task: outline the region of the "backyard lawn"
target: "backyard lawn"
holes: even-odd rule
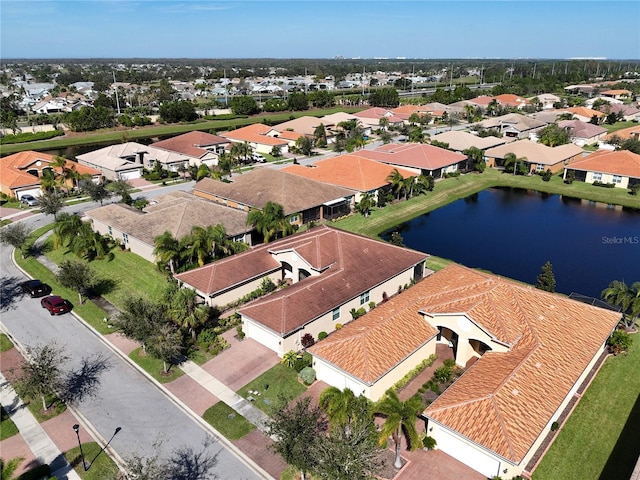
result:
[[[638,427],[640,423],[640,376],[637,371],[640,360],[640,335],[632,335],[634,342],[627,356],[609,357],[602,368],[565,424],[533,475],[533,480],[558,480],[589,479],[596,480],[629,479],[640,454],[640,445],[638,441]]]
[[[297,371],[282,364],[278,364],[273,367],[236,392],[244,398],[252,397],[255,399],[254,405],[266,413],[270,415],[272,406],[277,404],[280,397],[284,397],[289,401],[295,398],[305,391],[306,387],[297,380]],[[260,394],[249,393],[249,390]]]

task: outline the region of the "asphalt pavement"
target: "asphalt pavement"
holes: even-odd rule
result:
[[[135,453],[147,457],[159,452],[164,457],[179,448],[189,448],[198,453],[212,435],[177,402],[163,393],[159,388],[107,346],[102,339],[71,314],[52,317],[40,305],[39,301],[16,293],[15,286],[26,278],[10,260],[11,249],[3,244],[0,248],[0,263],[2,274],[2,301],[0,309],[2,326],[23,346],[33,346],[54,341],[63,348],[70,359],[65,368],[79,367],[82,359],[99,353],[108,359],[111,368],[102,373],[98,394],[76,406],[78,411],[88,421],[104,445],[112,436],[117,428],[121,428],[110,444],[122,459]],[[264,478],[263,474],[241,455],[216,440],[206,447],[206,451],[217,458],[216,473],[220,479],[251,479]],[[30,224],[37,224],[37,219],[32,217]],[[71,424],[68,432],[73,435]]]

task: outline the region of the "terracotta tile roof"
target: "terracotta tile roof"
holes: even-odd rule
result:
[[[505,340],[512,345],[508,353],[487,352],[432,404],[425,410],[425,415],[479,444],[516,463],[521,461],[576,383],[620,319],[620,314],[578,302],[495,276],[478,272],[456,265],[451,265],[415,285],[427,294],[420,303],[420,310],[428,314],[447,313],[461,313],[497,338]],[[429,294],[435,291],[445,294]]]
[[[387,177],[396,169],[390,165],[361,157],[356,154],[347,154],[321,160],[310,167],[301,165],[293,165],[285,167],[283,171],[308,178],[362,192],[372,191],[389,184]],[[414,172],[400,168],[396,168],[404,178],[416,176]]]
[[[298,132],[294,131],[290,131],[284,130],[286,131],[281,131],[278,135],[277,139],[278,138],[291,141],[298,141],[296,140],[305,134]]]
[[[487,96],[483,95],[468,100],[468,103],[469,102],[476,105],[484,106],[488,106],[494,98],[491,96]]]
[[[288,145],[288,141],[266,135],[273,130],[273,128],[262,124],[253,124],[222,134],[223,137],[236,142],[243,142],[254,143],[272,146],[277,146],[275,145],[283,146]]]
[[[598,119],[606,115],[599,111],[595,110],[585,107],[571,107],[563,109],[563,111],[587,118],[591,118],[595,115]]]
[[[631,91],[623,89],[615,89],[613,90],[609,90],[600,92],[602,96],[603,95],[631,95],[632,93]]]
[[[276,292],[241,309],[243,315],[263,325],[282,336],[286,336],[304,325],[365,292],[426,260],[427,254],[394,246],[390,244],[324,226],[266,245],[271,252],[287,249],[293,249],[313,267],[324,271],[318,276],[311,276],[284,289]]]
[[[282,205],[286,215],[300,212],[343,197],[352,197],[355,193],[351,190],[305,178],[275,169],[262,168],[240,175],[234,175],[231,182],[227,183],[209,178],[202,179],[194,187],[195,192],[199,191],[261,209],[270,201]]]
[[[0,176],[2,184],[12,189],[23,187],[39,185],[41,183],[39,178],[26,172],[32,166],[40,171],[48,165],[54,163],[54,156],[40,152],[30,151],[25,151],[4,157],[0,161]],[[66,168],[74,170],[81,174],[88,174],[93,176],[100,175],[99,171],[72,161],[66,160]],[[40,165],[36,164],[40,161]]]
[[[87,211],[85,215],[112,226],[149,245],[153,246],[155,238],[166,231],[170,232],[175,238],[180,239],[189,234],[193,226],[202,226],[222,224],[228,236],[236,236],[251,230],[246,224],[247,213],[239,210],[232,209],[203,200],[184,192],[174,192],[155,199],[156,203],[145,208],[145,213],[122,204],[111,204]]]
[[[401,105],[397,107],[389,110],[398,116],[407,116],[407,119],[412,113],[421,113],[421,107],[414,105],[404,104],[406,105]]]
[[[362,317],[349,323],[309,349],[314,356],[321,358],[369,385],[373,384],[437,334],[437,330],[428,323],[419,312],[418,304],[423,290],[416,288],[419,284],[381,304]]]
[[[391,124],[398,123],[402,123],[405,119],[399,116],[391,114],[390,116],[389,112],[394,113],[389,110],[378,107],[374,107],[366,110],[361,111],[353,114],[360,119],[376,119],[378,120],[383,117],[387,118]]]
[[[461,154],[437,147],[426,144],[411,143],[401,144],[391,144],[383,145],[374,150],[362,150],[358,152],[358,155],[369,159],[394,165],[423,169],[424,170],[434,170],[458,163],[468,158]]]
[[[495,99],[499,104],[508,106],[515,107],[521,106],[529,103],[529,101],[517,95],[511,94],[502,94],[495,97]]]
[[[634,126],[618,130],[607,135],[605,137],[606,140],[609,140],[615,136],[621,139],[625,140],[633,137],[640,138],[640,125],[636,125],[638,126]]]
[[[151,144],[154,147],[170,151],[176,152],[196,158],[200,158],[210,152],[204,147],[229,143],[229,140],[217,135],[210,134],[205,132],[197,131],[193,131]]]
[[[179,280],[208,296],[223,292],[248,281],[265,276],[270,272],[279,270],[282,265],[269,254],[264,244],[244,252],[174,276]]]
[[[627,150],[611,151],[600,150],[591,154],[580,160],[571,163],[568,168],[583,171],[590,171],[620,175],[632,178],[640,178],[640,155],[634,153]]]
[[[554,165],[568,160],[583,153],[583,149],[573,144],[568,144],[555,147],[549,147],[543,144],[534,142],[528,139],[524,139],[486,150],[485,154],[487,157],[504,158],[508,153],[513,153],[519,158],[526,158],[529,163],[548,165]]]

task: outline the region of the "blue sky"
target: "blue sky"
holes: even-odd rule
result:
[[[605,1],[576,0],[564,1],[545,0],[532,2],[513,0],[489,1],[359,1],[355,0],[217,1],[40,0],[0,0],[0,54],[2,58],[244,58],[329,58],[339,55],[346,57],[468,58],[543,58],[604,57],[614,59],[640,59],[640,4],[637,0]]]

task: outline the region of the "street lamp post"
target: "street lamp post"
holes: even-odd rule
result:
[[[81,456],[82,460],[83,466],[84,471],[88,471],[89,468],[86,463],[79,435],[79,424],[74,424],[73,426],[73,430],[75,431],[77,438]]]

